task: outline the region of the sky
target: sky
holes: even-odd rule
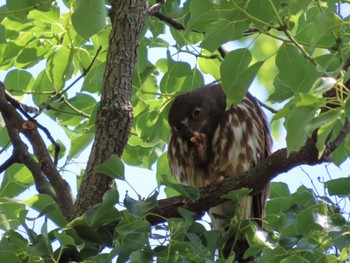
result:
[[[280,175],[273,180],[287,183],[292,193],[299,187],[303,185],[309,188],[314,188],[321,196],[324,191],[323,184],[318,181],[319,178],[324,181],[341,177],[345,177],[349,176],[350,166],[350,161],[348,160],[338,168],[334,165],[323,164],[312,167],[306,166],[296,167],[289,172]],[[137,167],[126,166],[125,175],[127,183],[118,180],[117,185],[120,196],[123,197],[126,192],[134,198],[137,198],[137,194],[143,197],[149,196],[153,190],[157,188],[155,173],[155,169],[150,170],[137,168]],[[69,146],[69,141],[62,129],[49,118],[42,114],[38,119],[39,123],[49,128],[52,134],[55,139],[60,139],[65,145]],[[149,49],[149,59],[153,64],[160,58],[166,58],[166,49]],[[261,91],[261,86],[255,81],[250,89],[251,93],[264,102],[268,95]],[[278,138],[274,138],[274,150],[280,149],[285,147],[285,132],[282,128]],[[69,183],[74,193],[76,188],[75,175],[70,172],[66,172],[62,174]],[[79,156],[78,162],[81,162],[80,166],[84,167],[89,155],[89,149]],[[25,199],[35,194],[35,189],[32,187],[21,195],[21,198]],[[183,61],[189,61],[194,58],[180,53],[177,58]],[[39,72],[38,67],[42,68],[45,65],[42,63],[31,71],[35,77]],[[73,97],[75,92],[79,91],[81,82],[77,84],[76,88],[71,90],[69,95]],[[0,154],[0,163],[4,162],[7,158],[11,151],[6,154]],[[73,172],[78,173],[80,169],[75,164],[69,167]],[[7,72],[0,71],[0,80],[3,81]],[[24,102],[30,105],[33,105],[29,97]],[[206,83],[210,83],[213,79],[207,76]],[[165,198],[165,195],[161,190],[159,198]],[[0,0],[0,5],[4,4],[4,0]],[[0,180],[2,180],[3,174],[0,174]],[[163,38],[168,40],[166,34]],[[227,48],[235,48],[231,46]],[[136,194],[133,189],[138,193]]]

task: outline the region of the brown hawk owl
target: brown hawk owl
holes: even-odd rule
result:
[[[208,85],[188,93],[177,96],[170,109],[169,116],[169,123],[171,127],[171,132],[168,153],[169,162],[172,175],[184,183],[194,187],[201,187],[207,185],[223,176],[236,176],[246,170],[271,153],[272,140],[270,135],[269,126],[265,115],[254,97],[248,94],[241,103],[233,106],[226,110],[226,96],[220,85]],[[263,217],[268,190],[268,184],[263,191],[253,196],[244,197],[239,204],[239,210],[236,214],[239,219],[259,219]],[[213,221],[214,228],[220,229],[228,225],[233,212],[233,202],[226,202],[210,209]],[[235,249],[237,260],[241,261],[244,251],[237,251],[237,242]],[[226,247],[223,252],[225,258],[230,254],[231,248]],[[256,221],[261,225],[261,220]]]

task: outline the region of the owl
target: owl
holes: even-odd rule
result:
[[[190,92],[177,96],[170,107],[168,120],[171,130],[168,152],[169,165],[172,175],[183,183],[196,188],[208,185],[225,177],[236,176],[257,164],[259,160],[264,158],[271,154],[272,140],[270,133],[269,124],[263,111],[255,98],[248,93],[241,102],[226,109],[226,96],[220,84],[205,86]],[[209,211],[215,229],[226,229],[234,213],[238,219],[254,219],[261,226],[261,219],[264,215],[265,204],[268,193],[268,184],[260,193],[242,198],[238,205],[239,209],[235,209],[236,205],[231,201],[226,202],[213,207]],[[247,247],[247,242],[237,242],[233,248],[228,240],[222,252],[223,256],[227,258],[234,249],[238,261],[243,262],[243,255]]]

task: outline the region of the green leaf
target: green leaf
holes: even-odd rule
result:
[[[8,10],[11,14],[11,17],[20,21],[25,21],[25,19],[30,10],[34,9],[35,6],[37,6],[44,10],[51,6],[51,4],[44,0],[33,0],[29,1],[23,0],[7,0],[7,6]]]
[[[144,200],[136,200],[132,198],[126,192],[125,198],[123,202],[125,206],[128,210],[130,213],[139,218],[144,217],[148,211],[154,207],[158,204],[157,200],[158,192],[155,191],[153,195]]]
[[[166,141],[169,134],[170,130],[167,120],[167,113],[165,109],[169,106],[169,102],[165,99],[156,99],[147,101],[146,107],[141,107],[140,111],[135,117],[136,127],[136,132],[140,139],[149,146],[159,144],[162,139]],[[141,104],[139,102],[138,106]],[[164,106],[167,105],[167,107]]]
[[[57,226],[62,227],[66,226],[67,222],[67,221],[64,216],[63,216],[56,203],[50,196],[42,194],[38,194],[31,197],[25,200],[23,203],[30,206],[34,209],[40,212],[39,217],[43,215],[44,215],[50,218]]]
[[[144,146],[141,144],[148,144],[140,140],[140,145],[134,145],[128,144],[126,148],[125,149],[123,153],[122,160],[127,164],[140,167],[140,168],[144,168],[151,169],[153,164],[158,159],[159,155],[164,150],[165,144],[164,142],[160,142],[153,146],[149,147]],[[130,138],[128,142],[129,144],[130,142]]]
[[[14,252],[10,251],[0,251],[0,257],[3,262],[14,263],[22,263],[22,262],[18,256]]]
[[[294,255],[290,256],[280,261],[280,263],[297,263],[295,262],[302,263],[309,263],[309,261],[304,259],[304,258],[298,255]]]
[[[59,49],[48,58],[47,63],[46,71],[49,78],[53,84],[54,87],[56,91],[58,91],[62,90],[65,84],[65,81],[70,78],[72,73],[73,67],[72,63],[73,57],[73,49],[66,46],[61,46]]]
[[[59,233],[55,231],[54,234],[54,235],[58,240],[63,247],[73,246],[76,247],[76,245],[74,239],[70,236],[66,234],[62,233]]]
[[[69,153],[69,157],[72,158],[78,157],[89,144],[90,144],[94,137],[94,134],[90,133],[81,134],[72,132],[67,129],[65,129],[66,132],[71,142],[71,145]]]
[[[14,164],[7,169],[6,170],[5,175],[4,175],[0,190],[0,196],[4,197],[8,197],[10,198],[14,197],[28,189],[29,186],[33,185],[34,181],[33,177],[31,173],[26,166],[25,166],[21,164]]]
[[[327,189],[328,189],[328,193],[331,195],[344,196],[350,196],[350,189],[349,184],[350,186],[350,178],[337,178],[339,179],[335,179],[327,181],[324,184]]]
[[[5,45],[4,43],[4,52],[2,49],[1,55],[2,53],[0,68],[2,70],[6,70],[12,67],[14,60],[18,55],[22,49],[21,47],[16,44],[12,42],[10,42]]]
[[[301,106],[299,107],[295,107],[290,113],[284,124],[287,131],[287,138],[286,136],[288,152],[289,153],[293,151],[297,151],[304,145],[308,135],[306,128],[310,123],[314,117],[317,110],[317,108],[308,106]]]
[[[205,29],[206,34],[204,39],[201,44],[201,46],[211,52],[213,52],[219,47],[227,42],[231,40],[239,39],[243,37],[243,34],[250,22],[243,14],[239,12],[235,12],[235,16],[232,21],[227,21],[227,19],[220,19],[207,25]]]
[[[146,241],[144,239],[146,238],[144,238],[146,234],[144,233],[142,233],[136,237],[132,240],[127,239],[129,240],[123,242],[122,246],[119,247],[118,256],[117,263],[122,263],[127,262],[131,254],[136,251],[145,249],[145,245]]]
[[[111,206],[104,203],[105,204],[99,204],[90,209],[86,214],[86,222],[89,227],[98,228],[105,225],[109,224],[113,222],[117,222],[117,221],[120,217],[120,213],[113,205]]]
[[[317,131],[317,140],[316,145],[319,152],[319,157],[321,157],[323,153],[326,148],[326,142],[330,135],[334,129],[334,127],[338,121],[340,117],[343,112],[340,110],[336,110],[332,111],[329,111],[321,115],[327,115],[325,116],[319,116],[320,118],[325,117],[327,118],[323,118],[326,122],[321,125]]]
[[[3,230],[16,229],[20,224],[19,219],[21,211],[25,211],[25,205],[17,201],[17,200],[4,197],[0,197],[0,210],[2,214],[2,218],[0,222],[0,228],[5,229]]]
[[[313,0],[291,0],[288,6],[288,10],[290,14],[295,15],[300,11],[307,7],[312,1]]]
[[[186,25],[186,28],[188,28],[188,30],[193,30],[201,32],[204,32],[206,26],[212,22],[213,22],[217,21],[218,17],[217,10],[220,6],[215,2],[213,2],[209,0],[192,0],[190,6],[191,14],[190,19]]]
[[[103,77],[105,70],[106,63],[102,63],[97,66],[91,69],[87,74],[87,75],[84,80],[82,88],[82,91],[87,91],[94,94],[100,94],[101,90],[102,85],[103,87]]]
[[[58,23],[60,14],[60,11],[58,6],[52,6],[50,11],[48,11],[44,12],[36,9],[31,10],[28,16],[29,19],[33,19],[34,20],[43,22],[49,24]]]
[[[220,75],[220,57],[221,57],[218,52],[211,53],[205,50],[204,50],[199,54],[201,55],[198,60],[198,64],[199,68],[203,73],[212,75],[214,78],[214,79],[218,80],[221,78]],[[212,58],[207,58],[207,57],[215,56]]]
[[[262,21],[266,23],[262,23],[257,20],[253,21],[256,26],[264,30],[266,29],[266,24],[269,23],[273,23],[276,19],[276,14],[271,6],[272,5],[267,5],[266,2],[258,0],[253,0],[249,1],[247,10],[249,14]],[[274,0],[270,2],[273,3],[275,8],[278,9],[279,7],[279,0]]]
[[[1,115],[0,120],[0,147],[2,148],[6,147],[9,143],[10,141],[8,133],[6,128],[5,127],[5,123]]]
[[[80,36],[81,35],[86,41],[93,35],[97,33],[102,30],[105,26],[106,22],[106,9],[104,0],[77,0],[72,17],[72,22],[73,26]]]
[[[110,189],[104,193],[103,198],[103,204],[108,207],[109,207],[113,206],[119,202],[119,191],[118,193],[117,189]]]
[[[276,58],[276,65],[279,71],[279,72],[275,78],[274,83],[275,89],[274,93],[270,96],[270,100],[277,101],[282,101],[296,94],[301,93],[307,93],[313,86],[316,80],[320,77],[321,73],[317,71],[316,67],[310,61],[306,59],[300,51],[294,45],[288,44],[283,44],[279,49]]]
[[[55,89],[54,85],[48,76],[47,70],[43,69],[38,75],[33,85],[32,89],[35,93],[33,95],[33,100],[37,106],[41,106],[55,93]]]
[[[296,229],[299,235],[308,236],[310,230],[311,231],[318,231],[322,229],[315,223],[315,217],[317,213],[318,208],[318,204],[310,207],[303,210],[297,215],[296,222]]]
[[[291,195],[292,201],[293,199],[294,204],[298,204],[303,206],[304,207],[309,207],[315,204],[316,204],[315,197],[313,191],[310,189],[309,189],[302,185],[302,186],[299,187],[296,192]]]
[[[53,252],[50,240],[42,235],[39,235],[37,240],[36,243],[31,246],[28,247],[28,250],[30,254],[37,255],[43,257],[47,257],[51,256]]]
[[[125,180],[124,173],[124,165],[123,163],[117,155],[111,155],[108,159],[107,161],[100,165],[96,168],[96,172],[101,173],[103,173],[113,178],[118,179]]]
[[[349,259],[350,249],[350,248],[343,248],[341,251],[339,260],[342,262],[343,260],[344,262]]]
[[[240,189],[231,191],[223,196],[221,197],[235,201],[239,201],[242,198],[248,195],[251,191],[250,189],[246,188],[242,188]]]
[[[184,62],[177,62],[172,60],[169,54],[168,53],[168,57],[166,61],[162,60],[157,62],[156,66],[159,66],[161,70],[165,73],[161,80],[160,85],[160,90],[163,92],[173,93],[173,92],[181,90],[181,86],[182,88],[186,79],[186,77],[192,77],[192,73],[191,68],[189,64]]]
[[[6,87],[6,89],[15,91],[22,92],[30,91],[34,81],[34,79],[30,73],[26,71],[22,70],[14,69],[7,73],[4,83]]]
[[[260,61],[250,66],[249,65],[252,59],[250,51],[245,48],[241,48],[243,49],[238,49],[231,52],[226,55],[224,60],[222,63],[220,68],[222,84],[228,99],[228,106],[232,105],[232,103],[240,103],[244,96],[245,96],[250,85],[254,79],[258,71],[264,62]],[[233,68],[232,65],[236,65]]]
[[[345,111],[347,116],[350,116],[350,99],[348,99],[345,104]]]
[[[288,197],[278,197],[271,199],[267,204],[266,208],[267,214],[279,214],[280,211],[282,211],[286,212],[292,205],[292,200]]]
[[[271,182],[270,185],[270,190],[269,197],[270,199],[275,198],[284,197],[288,197],[290,196],[290,192],[287,184],[282,182]]]
[[[159,185],[161,185],[163,181],[172,183],[176,183],[175,179],[172,176],[170,171],[169,164],[167,156],[167,152],[165,152],[158,158],[157,162],[156,177],[158,186]],[[167,197],[171,197],[179,195],[179,192],[178,192],[170,187],[165,187],[164,192],[165,192]]]
[[[193,201],[197,200],[199,197],[199,191],[198,189],[187,185],[183,185],[178,183],[172,183],[170,182],[165,174],[163,174],[162,173],[161,178],[162,176],[161,183],[171,188],[181,194],[181,195],[186,197]]]
[[[176,43],[179,47],[182,47],[187,45],[199,43],[204,38],[203,34],[196,32],[195,32],[188,30],[179,30],[172,27],[170,27],[170,31]],[[164,46],[164,41],[160,40],[158,45]],[[167,46],[169,46],[168,42],[167,44],[166,42]],[[151,45],[154,46],[155,43]]]
[[[314,27],[314,34],[312,34],[312,44],[316,44],[321,38],[327,35],[331,35],[331,33],[336,33],[337,35],[340,31],[342,26],[342,21],[340,17],[334,12],[333,11],[331,12],[323,12],[316,17]]]

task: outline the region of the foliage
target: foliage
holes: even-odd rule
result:
[[[348,71],[350,52],[349,40],[350,30],[347,15],[333,11],[337,1],[268,0],[264,1],[208,0],[167,0],[159,12],[182,24],[185,29],[179,30],[150,15],[141,37],[132,90],[132,101],[134,116],[130,139],[121,159],[115,156],[97,169],[119,180],[124,180],[124,163],[149,169],[157,162],[157,182],[167,186],[165,191],[169,197],[179,192],[193,199],[198,195],[197,191],[176,185],[170,176],[164,151],[169,135],[167,116],[170,103],[177,94],[197,88],[211,80],[220,81],[223,85],[230,104],[240,102],[255,77],[269,94],[268,102],[282,108],[272,117],[273,121],[282,120],[287,133],[286,140],[288,152],[297,151],[317,128],[317,146],[321,157],[327,142],[337,138],[350,113]],[[94,126],[105,66],[111,25],[107,17],[110,6],[102,0],[72,1],[33,0],[29,1],[8,0],[0,9],[0,69],[7,72],[4,81],[7,90],[16,97],[31,102],[39,109],[35,116],[45,115],[55,121],[64,131],[69,142],[64,148],[68,150],[60,155],[59,169],[64,172],[87,149],[94,136]],[[15,262],[57,262],[70,249],[75,248],[86,262],[107,262],[116,257],[118,263],[130,260],[134,262],[226,262],[216,258],[219,241],[223,236],[220,231],[209,230],[189,211],[180,208],[181,218],[169,218],[166,224],[152,226],[146,219],[150,209],[157,205],[157,191],[144,199],[133,200],[128,194],[123,200],[124,212],[114,207],[121,202],[117,188],[106,191],[102,203],[94,207],[84,215],[68,223],[62,215],[53,199],[45,195],[34,195],[22,201],[20,196],[35,183],[25,165],[17,164],[7,169],[3,176],[0,192],[1,227],[4,231],[0,244],[0,257]],[[342,262],[347,260],[350,252],[349,217],[339,201],[350,197],[349,178],[326,181],[324,186],[335,199],[326,194],[319,195],[303,186],[291,194],[286,184],[273,182],[263,229],[253,223],[232,219],[232,226],[246,236],[251,246],[245,255],[258,256],[256,262]],[[350,137],[346,136],[344,141],[330,156],[335,164],[340,165],[350,154]],[[0,129],[1,154],[10,148],[6,129],[3,125]],[[165,50],[166,56],[152,59],[149,55],[152,50]],[[40,230],[33,230],[28,224],[35,221],[44,222]],[[224,58],[218,50],[224,44],[230,50]],[[34,218],[27,215],[30,208],[39,212]],[[330,97],[322,96],[327,92],[335,89],[335,95]],[[111,223],[115,224],[112,232],[106,226]],[[278,133],[280,126],[274,125],[274,134]],[[346,0],[340,10],[349,8]],[[112,249],[100,252],[104,245]],[[81,82],[70,84],[79,77]]]

